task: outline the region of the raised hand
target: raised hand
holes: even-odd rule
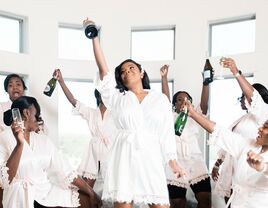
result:
[[[267,166],[263,160],[263,156],[262,158],[261,154],[254,153],[254,152],[250,150],[247,154],[247,161],[250,167],[251,167],[257,171],[260,172],[265,171],[264,169],[268,168],[267,167]]]
[[[234,60],[231,58],[226,58],[224,57],[220,59],[220,65],[221,65],[225,68],[229,68],[232,73],[235,74],[239,71]]]
[[[18,124],[18,122],[14,121],[11,126],[12,131],[15,138],[18,144],[23,144],[25,139],[24,134],[24,130],[21,125]]]
[[[160,69],[160,73],[161,77],[167,77],[169,66],[170,65],[163,65]]]

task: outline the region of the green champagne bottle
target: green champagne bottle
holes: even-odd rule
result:
[[[50,96],[51,96],[56,86],[57,80],[53,77],[52,77],[47,84],[43,92],[45,95]]]
[[[177,118],[175,122],[174,129],[175,127],[175,133],[177,136],[181,136],[183,130],[186,124],[188,116],[187,107],[185,106],[183,110],[180,112],[179,113]]]

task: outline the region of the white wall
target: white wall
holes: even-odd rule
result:
[[[213,0],[190,0],[186,1],[178,0],[137,0],[133,1],[125,0],[104,1],[80,0],[73,1],[53,0],[12,0],[6,1],[0,0],[0,11],[8,12],[27,17],[27,33],[26,39],[27,53],[23,54],[8,53],[0,50],[0,71],[29,74],[29,81],[30,95],[37,97],[43,110],[43,116],[48,126],[51,136],[57,140],[57,92],[50,99],[41,93],[50,78],[54,68],[61,68],[66,78],[84,78],[93,79],[97,70],[95,62],[58,60],[57,55],[58,22],[80,24],[84,17],[89,17],[102,27],[101,43],[111,69],[130,56],[130,30],[132,26],[143,26],[176,25],[176,57],[174,61],[150,63],[141,63],[148,72],[151,79],[159,79],[159,69],[162,64],[167,63],[171,65],[170,78],[175,79],[175,91],[182,89],[189,91],[193,96],[195,104],[199,101],[201,86],[201,73],[204,63],[205,54],[208,49],[208,22],[214,20],[240,16],[256,13],[256,52],[237,56],[233,56],[243,72],[254,72],[256,81],[268,86],[266,66],[268,43],[267,11],[268,5],[267,0],[227,0],[223,1]],[[212,58],[212,64],[218,63],[218,58]]]

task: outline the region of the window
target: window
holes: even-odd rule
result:
[[[236,54],[254,52],[255,50],[255,23],[256,19],[254,15],[246,17],[235,20],[231,20],[220,22],[210,24],[210,56],[224,56],[232,54]]]
[[[211,85],[210,90],[210,119],[223,126],[227,128],[236,120],[246,113],[245,111],[241,109],[240,103],[238,98],[240,98],[242,94],[241,89],[235,78],[230,78],[228,79],[214,80]],[[214,146],[209,146],[209,168],[212,169],[217,157],[218,148]],[[253,77],[254,76],[250,75],[246,77],[249,82],[253,84]]]
[[[154,29],[132,29],[131,44],[131,56],[133,60],[140,61],[152,61],[169,60],[173,60],[175,56],[174,48],[175,46],[175,27],[166,27],[168,28]]]
[[[153,89],[159,92],[162,92],[162,88],[161,81],[151,81],[150,85],[151,89]],[[173,88],[174,84],[173,79],[172,81],[168,81],[168,82],[170,93],[171,98],[170,98],[172,101],[172,97],[174,93],[174,89]]]
[[[2,15],[0,13],[0,32],[1,36],[0,41],[0,50],[2,50],[10,52],[21,53],[22,51],[22,29],[23,19],[21,19],[14,17]]]
[[[59,58],[63,59],[82,60],[95,60],[94,58],[92,42],[91,40],[87,39],[81,26],[78,26],[60,25],[58,29],[58,54]]]
[[[59,92],[59,113],[58,117],[59,127],[59,134],[60,148],[65,156],[67,157],[73,166],[77,168],[81,161],[83,154],[87,147],[91,137],[87,123],[81,116],[74,112],[73,107],[69,102],[65,96],[62,90],[60,88]],[[96,103],[94,95],[94,86],[92,82],[87,80],[65,80],[66,84],[76,99],[88,106],[96,108]]]

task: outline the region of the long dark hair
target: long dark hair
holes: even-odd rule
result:
[[[31,108],[29,107],[34,106],[36,110],[36,114],[35,116],[38,122],[39,118],[40,120],[40,115],[41,111],[40,107],[37,101],[34,97],[24,96],[22,96],[20,97],[14,101],[13,102],[10,109],[4,112],[4,121],[5,125],[10,126],[12,123],[13,122],[12,111],[13,108],[18,108],[22,116],[23,116],[23,110],[26,109]]]
[[[267,105],[268,103],[268,91],[266,87],[259,83],[255,83],[251,85],[258,91],[258,92],[261,96],[263,100]]]
[[[121,80],[122,69],[122,65],[128,62],[130,62],[134,64],[138,67],[141,72],[142,70],[142,69],[141,65],[131,59],[128,59],[124,61],[119,65],[115,68],[115,73],[116,87],[121,92],[128,91],[128,89],[123,83],[122,78]],[[144,89],[150,89],[150,81],[147,73],[144,70],[144,75],[142,79],[143,90]]]
[[[102,102],[102,100],[100,92],[96,89],[94,91],[94,95],[96,99],[97,106],[99,106]]]
[[[192,98],[188,92],[184,91],[180,91],[176,92],[173,96],[172,101],[172,105],[174,109],[176,105],[176,100],[177,96],[181,93],[185,93],[187,96],[190,102],[192,103]]]
[[[15,77],[16,78],[17,78],[21,81],[23,85],[23,89],[26,90],[27,90],[27,88],[23,79],[23,77],[22,77],[17,74],[13,74],[15,73],[11,74],[7,75],[7,76],[4,81],[4,88],[7,93],[8,91],[8,85],[11,79]]]

